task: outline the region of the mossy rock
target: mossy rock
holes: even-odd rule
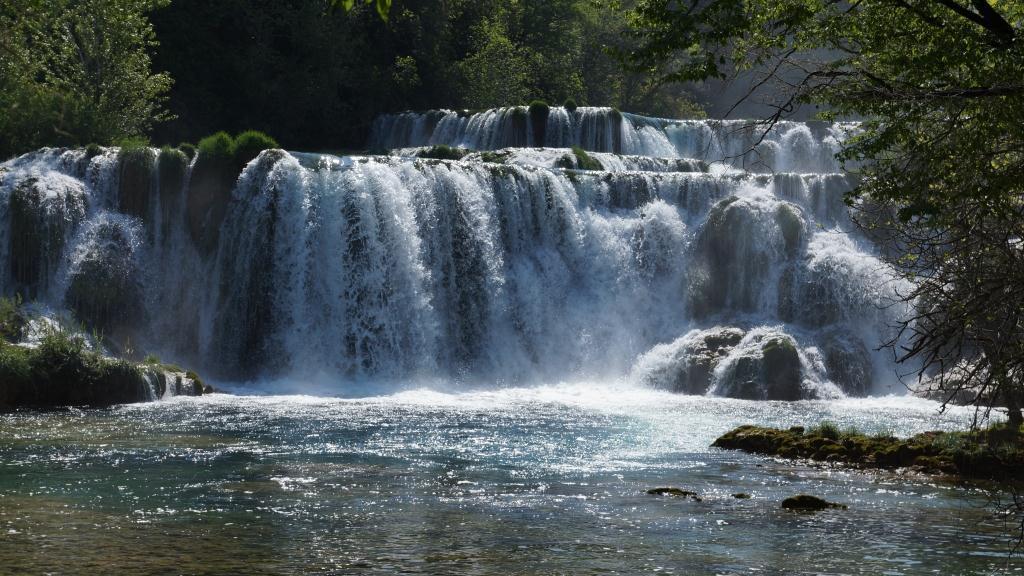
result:
[[[239,170],[235,167],[233,149],[235,144],[229,134],[220,132],[200,141],[186,200],[186,214],[189,233],[192,240],[202,253],[211,254],[216,248],[219,238],[219,229],[224,217]]]
[[[563,106],[567,111],[571,113],[576,111],[578,107],[576,101],[570,97],[565,100]]]
[[[196,146],[190,143],[186,142],[181,142],[176,148],[184,154],[185,154],[189,161],[193,160],[197,154],[197,150]]]
[[[104,152],[103,148],[99,145],[95,143],[90,143],[85,147],[86,157],[88,159],[90,159],[100,155]]]
[[[798,252],[803,243],[804,229],[804,219],[798,207],[789,203],[782,203],[776,208],[775,219],[777,224],[783,237],[786,250],[788,254],[794,254]]]
[[[752,495],[745,493],[740,492],[742,493],[735,493],[731,495],[733,498],[738,499],[750,499]]]
[[[16,183],[8,199],[8,221],[9,225],[8,262],[10,277],[19,291],[28,298],[34,298],[40,290],[44,290],[57,272],[67,240],[75,228],[84,220],[86,211],[86,192],[81,182],[61,175],[41,180],[35,177],[30,177]]]
[[[600,171],[604,169],[601,163],[597,160],[591,157],[588,153],[578,146],[573,146],[572,151],[576,158],[576,168],[583,170]]]
[[[417,152],[416,156],[420,158],[426,158],[444,160],[460,160],[471,152],[462,148],[454,148],[443,144],[431,147]]]
[[[528,111],[533,137],[532,146],[543,147],[546,143],[546,127],[547,121],[550,111],[550,106],[545,102],[541,100],[535,100],[528,106]]]
[[[787,337],[778,336],[767,339],[762,345],[763,361],[761,369],[764,378],[769,399],[793,401],[801,399],[802,369],[799,354],[794,341]]]
[[[101,330],[107,336],[123,341],[130,337],[133,327],[139,325],[144,316],[143,293],[139,280],[131,229],[116,223],[107,223],[102,225],[93,233],[93,237],[84,245],[77,261],[69,273],[69,283],[65,298],[66,305],[74,312],[76,317],[91,327]]]
[[[780,506],[784,509],[799,511],[818,511],[828,509],[847,509],[847,505],[829,502],[821,498],[804,494],[786,498]]]
[[[653,488],[646,491],[647,495],[664,495],[683,498],[688,498],[698,502],[702,501],[698,494],[694,492],[674,487],[661,487],[657,488]]]
[[[177,213],[175,209],[180,199],[188,169],[189,159],[182,151],[165,146],[160,151],[157,158],[158,182],[162,228],[165,235],[169,232],[172,223],[171,219]]]
[[[153,152],[146,146],[121,147],[119,155],[119,191],[118,200],[120,212],[138,217],[148,222],[150,218],[151,191],[155,166],[155,158]]]

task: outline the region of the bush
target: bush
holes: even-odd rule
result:
[[[134,138],[121,141],[119,157],[120,167],[119,196],[119,208],[121,212],[145,218],[148,214],[149,208],[151,176],[154,165],[154,157],[148,146],[148,140]]]
[[[570,112],[574,112],[578,108],[576,101],[571,97],[566,99],[563,105],[566,110]]]
[[[103,150],[101,146],[95,143],[90,143],[85,147],[86,153],[86,158],[90,158],[90,159],[103,153]]]
[[[197,151],[200,161],[208,163],[227,164],[233,156],[234,150],[234,140],[227,132],[221,131],[199,140]]]
[[[262,132],[251,130],[238,134],[234,140],[233,153],[234,162],[237,166],[242,167],[250,161],[258,156],[263,150],[275,148],[281,148],[275,139]]]

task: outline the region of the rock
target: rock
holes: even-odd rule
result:
[[[819,339],[820,349],[824,358],[828,378],[840,387],[844,393],[850,396],[865,396],[869,393],[873,375],[873,366],[870,354],[863,342],[858,336],[839,330],[829,330]]]
[[[776,210],[775,219],[784,240],[787,253],[794,254],[798,252],[803,243],[805,223],[800,209],[795,205],[787,202],[779,205]]]
[[[715,390],[716,395],[749,400],[800,400],[803,396],[803,371],[800,355],[795,340],[787,334],[771,331],[759,331],[750,333],[721,362],[725,364],[718,372]]]
[[[829,502],[823,499],[809,495],[803,494],[787,498],[782,502],[781,507],[785,509],[801,511],[817,511],[827,509],[847,509],[847,505]]]
[[[695,501],[700,502],[702,500],[697,493],[673,487],[660,487],[647,490],[647,494],[652,495],[669,495],[675,497],[690,498]]]
[[[713,373],[720,360],[728,354],[732,348],[742,340],[745,332],[739,328],[729,327],[716,327],[707,330],[691,332],[672,343],[656,347],[639,360],[635,369],[639,375],[639,379],[647,385],[680,393],[702,395],[706,393],[710,387]]]
[[[750,499],[751,497],[749,494],[745,493],[734,493],[731,497],[738,499]]]
[[[767,398],[775,400],[799,400],[801,396],[802,370],[799,355],[795,343],[791,338],[783,336],[778,336],[767,339],[762,346],[763,358],[762,373],[766,384]]]

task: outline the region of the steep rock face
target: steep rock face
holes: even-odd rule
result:
[[[48,287],[50,281],[55,278],[65,246],[71,235],[86,215],[86,195],[84,185],[78,180],[56,173],[24,177],[13,182],[7,206],[8,212],[7,218],[10,223],[7,260],[10,269],[0,273],[9,274],[14,286],[28,298],[33,298]],[[17,179],[19,174],[0,175],[0,179]]]
[[[65,303],[74,312],[76,317],[119,341],[129,340],[144,320],[145,313],[143,288],[139,271],[139,255],[141,230],[137,222],[119,215],[110,214],[93,221],[80,232],[68,270]]]

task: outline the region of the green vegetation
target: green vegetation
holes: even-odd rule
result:
[[[594,170],[599,171],[604,169],[601,163],[592,157],[584,150],[577,146],[573,146],[572,151],[574,158],[568,154],[564,156],[556,163],[559,167],[571,169],[590,170]]]
[[[887,433],[872,435],[866,435],[854,429],[840,430],[835,424],[827,421],[805,431],[803,427],[795,427],[785,430],[750,425],[742,426],[718,438],[711,446],[774,456],[833,462],[864,468],[889,468],[916,467],[926,472],[952,474],[973,478],[1012,479],[1024,471],[1024,445],[1019,432],[1005,425],[998,425],[985,429],[960,432],[927,432],[905,439],[898,439]]]
[[[233,159],[236,166],[243,166],[258,156],[260,152],[267,149],[280,148],[276,140],[262,132],[254,130],[247,130],[237,135],[233,141],[232,152]]]
[[[569,98],[564,101],[563,107],[567,109],[566,110],[570,112],[574,112],[578,107],[576,102],[573,98]]]
[[[148,146],[148,142],[143,139],[134,138],[120,141],[120,153],[118,157],[120,164],[119,193],[118,197],[120,211],[144,218],[148,216],[150,194],[151,176],[155,166],[155,158]]]
[[[172,82],[168,75],[152,73],[149,51],[157,45],[147,14],[168,3],[164,0],[84,0],[77,2],[41,2],[37,0],[11,0],[0,5],[0,159],[47,145],[83,145],[89,142],[110,145],[120,138],[143,135],[156,123],[170,118],[162,106]]]
[[[162,385],[168,385],[166,376],[151,370],[182,372],[179,367],[159,363],[159,358],[151,355],[141,364],[104,356],[98,351],[80,334],[70,332],[58,324],[45,324],[40,342],[33,347],[19,344],[28,318],[18,298],[0,298],[0,409],[25,406],[47,407],[56,406],[101,406],[145,400],[149,395],[145,372],[148,368]],[[182,393],[201,394],[204,388],[196,376],[192,381],[200,383],[193,390],[183,389]]]
[[[201,162],[211,163],[222,163],[226,164],[230,162],[234,154],[234,140],[227,132],[221,131],[201,139],[198,144],[197,149],[197,153]]]
[[[469,150],[461,148],[453,148],[447,145],[437,145],[418,152],[416,157],[424,158],[428,158],[444,160],[459,160],[469,153]]]

